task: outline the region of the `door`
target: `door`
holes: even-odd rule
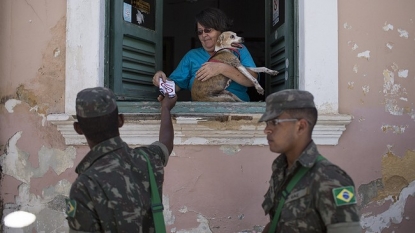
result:
[[[108,75],[106,84],[113,90],[119,100],[132,100],[136,101],[149,100],[155,100],[159,90],[152,83],[152,78],[155,72],[162,69],[162,45],[163,29],[162,25],[163,15],[163,0],[107,0],[106,2],[109,22],[108,33],[109,37],[107,41],[109,48],[106,61],[109,63],[107,71]]]
[[[265,9],[265,22],[266,66],[280,73],[276,76],[266,75],[266,95],[285,89],[294,89],[298,88],[298,60],[297,51],[298,47],[297,36],[297,10],[298,0],[266,0]]]

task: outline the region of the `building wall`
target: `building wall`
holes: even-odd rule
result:
[[[412,64],[415,59],[415,31],[413,14],[415,2],[410,0],[389,1],[385,0],[351,1],[338,1],[339,17],[339,113],[353,115],[352,121],[336,146],[319,146],[321,153],[333,162],[345,169],[354,178],[362,215],[361,223],[363,232],[411,232],[415,215],[415,109],[415,95],[411,90],[415,85],[415,71]],[[49,113],[64,113],[66,0],[31,1],[15,0],[4,0],[0,8],[0,99],[0,163],[1,167],[0,202],[2,217],[13,210],[22,209],[36,214],[38,220],[21,232],[64,232],[68,230],[64,214],[64,199],[76,177],[74,169],[89,149],[84,146],[66,146],[60,132],[45,119]],[[207,146],[176,146],[167,167],[164,189],[165,216],[169,232],[250,232],[265,225],[268,220],[260,207],[268,185],[272,160],[277,156],[270,152],[267,146]],[[3,232],[15,232],[15,230],[4,228]]]
[[[338,146],[332,148],[328,148],[333,156],[333,160],[347,169],[354,179],[359,192],[360,202],[362,209],[362,226],[368,232],[412,232],[414,224],[415,166],[415,94],[412,90],[415,86],[415,69],[413,65],[415,58],[415,24],[414,19],[415,2],[410,0],[388,1],[339,1],[339,86],[340,112],[352,115],[354,119],[342,137]]]

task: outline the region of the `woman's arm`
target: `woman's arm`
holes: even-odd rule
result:
[[[196,74],[196,78],[202,81],[208,80],[210,78],[219,74],[223,75],[244,86],[248,87],[253,86],[253,83],[239,71],[239,70],[232,66],[224,63],[212,62],[205,62],[201,67]],[[240,56],[241,64],[246,67],[256,67],[252,57],[246,47],[243,47],[240,51]],[[258,75],[255,71],[248,70],[248,71],[254,78],[258,79]]]

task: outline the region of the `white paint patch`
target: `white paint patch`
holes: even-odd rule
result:
[[[36,106],[32,107],[31,107],[29,111],[33,112],[31,111],[33,111],[37,113],[38,113],[39,116],[42,117],[42,126],[46,126],[45,125],[47,118],[45,115],[46,114],[39,114],[38,112],[38,108],[39,108],[37,104]]]
[[[355,43],[352,41],[348,41],[348,45],[351,46],[352,44],[352,49],[353,51],[357,49],[359,46]]]
[[[343,25],[345,29],[352,29],[352,26],[348,25],[347,21],[346,23],[343,24],[345,25]]]
[[[388,228],[392,223],[397,224],[402,223],[403,217],[406,202],[409,196],[415,196],[415,181],[412,181],[407,187],[402,190],[397,201],[390,206],[386,211],[377,215],[371,216],[362,216],[361,219],[360,224],[366,232],[382,232],[382,230]],[[392,197],[387,197],[390,198]]]
[[[242,149],[237,145],[222,145],[220,148],[220,150],[224,153],[228,155],[233,155],[239,152]]]
[[[17,105],[23,103],[19,100],[15,99],[10,99],[5,102],[5,106],[6,110],[10,113],[13,113],[14,111],[14,107]]]
[[[403,97],[401,97],[400,100],[408,102],[407,101],[409,100],[407,98]]]
[[[398,73],[398,77],[403,78],[407,78],[408,76],[409,71],[407,70],[399,70]]]
[[[178,210],[179,212],[183,214],[188,212],[188,210],[187,206],[184,206]]]
[[[54,56],[55,58],[59,56],[61,53],[60,49],[58,48],[57,47],[54,51]]]
[[[387,69],[383,71],[384,81],[384,85],[383,92],[385,96],[385,111],[390,113],[390,114],[398,116],[399,115],[403,115],[404,111],[403,107],[398,106],[398,102],[397,100],[403,97],[405,98],[405,96],[402,96],[407,94],[405,88],[402,88],[400,84],[395,84],[394,73]],[[396,63],[392,68],[397,68],[397,67]]]
[[[76,149],[72,146],[63,151],[56,149],[45,148],[44,145],[38,153],[39,163],[38,167],[34,168],[28,159],[29,155],[28,153],[20,150],[17,146],[17,141],[23,136],[21,131],[13,135],[9,140],[6,146],[6,154],[1,155],[0,160],[0,164],[3,168],[3,172],[29,185],[31,177],[41,177],[48,171],[51,166],[58,176],[59,175],[69,168],[73,167],[76,156]]]
[[[402,29],[398,29],[399,34],[400,32],[400,37],[401,37],[408,39],[409,37],[409,33],[407,31]]]
[[[175,232],[177,233],[212,233],[212,232],[209,226],[209,222],[205,217],[200,214],[198,214],[197,221],[199,224],[199,226],[195,228],[188,230],[181,230]]]
[[[357,56],[358,58],[362,58],[362,57],[367,59],[367,61],[370,57],[370,51],[365,51],[363,52],[358,54]]]
[[[393,30],[394,28],[394,26],[390,24],[387,24],[385,21],[385,26],[383,28],[384,32],[385,31]]]
[[[394,61],[391,67],[392,68],[394,72],[398,71],[399,68],[398,63],[397,65]]]
[[[400,125],[402,126],[394,125],[382,125],[381,130],[386,133],[386,132],[391,131],[395,134],[402,134],[404,133],[406,128],[410,128],[409,127],[407,124],[406,126]]]
[[[354,87],[354,82],[348,82],[348,89],[351,89],[351,91]]]
[[[404,111],[405,110],[397,105],[397,101],[393,99],[385,99],[385,111],[390,113],[391,115],[398,116],[402,116]]]
[[[162,196],[164,209],[163,212],[164,218],[166,225],[170,225],[174,224],[175,220],[175,217],[170,209],[169,201],[169,197],[164,195]]]
[[[356,73],[358,73],[358,66],[356,63],[353,67],[353,71]]]
[[[365,95],[369,93],[370,89],[371,88],[367,85],[363,86],[362,85],[363,94]]]
[[[355,43],[352,48],[353,51],[357,49],[358,47],[357,43],[356,45]]]
[[[388,47],[391,51],[393,48],[394,44],[390,42],[388,42],[387,44],[386,42],[386,47]]]

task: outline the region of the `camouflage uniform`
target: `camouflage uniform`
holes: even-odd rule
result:
[[[301,167],[306,167],[311,169],[306,174],[295,186],[291,192],[285,199],[277,227],[276,232],[289,233],[297,232],[308,233],[314,232],[347,233],[361,232],[361,228],[359,222],[360,219],[356,203],[356,196],[354,192],[354,183],[347,173],[337,166],[326,160],[316,161],[319,154],[316,144],[312,140],[289,170],[285,153],[280,155],[274,160],[272,167],[272,175],[269,183],[270,187],[264,197],[265,199],[262,206],[266,214],[269,214],[272,222],[279,200],[282,199],[282,192],[286,187],[289,181]],[[266,113],[261,117],[260,121],[268,121],[281,115],[284,110],[289,109],[314,108],[313,96],[309,92],[297,90],[284,90],[268,96],[267,101]]]
[[[356,232],[361,232],[359,221],[359,216],[356,203],[347,205],[337,206],[334,199],[332,190],[339,187],[355,186],[352,179],[341,169],[327,160],[316,162],[317,157],[319,153],[314,142],[311,142],[291,168],[287,170],[287,164],[285,155],[283,154],[277,157],[272,164],[272,176],[270,182],[270,186],[265,196],[265,199],[262,205],[265,213],[270,215],[271,221],[273,217],[275,209],[281,196],[275,194],[281,189],[285,189],[286,180],[291,179],[300,166],[311,167],[307,174],[298,182],[286,199],[280,216],[280,220],[277,228],[277,232],[289,233],[294,232],[328,232],[328,228],[342,227],[348,225],[355,225]]]
[[[169,153],[165,145],[160,142],[156,142],[148,146],[131,148],[118,136],[107,140],[95,145],[79,164],[76,169],[78,177],[72,185],[69,198],[67,202],[67,218],[71,233],[72,232],[154,232],[154,226],[151,209],[148,169],[143,153],[150,159],[160,194],[161,196],[164,177],[164,166],[168,163]],[[102,97],[102,93],[97,93],[98,96],[91,96],[89,92],[87,97],[78,94],[77,101],[77,115],[82,117],[97,116],[96,112],[105,112],[116,109],[115,96]],[[81,103],[81,98],[89,98],[90,105]]]
[[[168,156],[167,148],[162,144],[157,142],[147,147],[143,147],[132,149],[118,137],[103,142],[95,146],[77,166],[76,171],[79,175],[75,182],[72,185],[70,193],[70,199],[76,201],[76,210],[73,217],[68,216],[68,222],[71,229],[79,231],[90,232],[154,232],[153,220],[152,216],[147,163],[142,154],[147,154],[152,163],[160,194],[161,195],[164,176],[163,167],[167,162]]]

